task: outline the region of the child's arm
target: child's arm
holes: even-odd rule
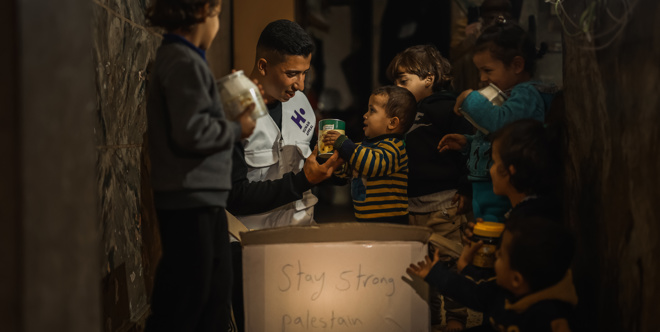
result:
[[[460,151],[464,149],[468,144],[468,136],[461,134],[447,134],[441,139],[439,143],[437,148],[440,153],[445,151],[452,150]]]
[[[544,121],[545,115],[545,104],[538,90],[532,84],[519,84],[512,90],[511,95],[501,106],[494,105],[483,96],[478,91],[474,91],[468,94],[461,106],[464,111],[469,114],[476,123],[490,132],[494,132],[501,128],[505,125],[516,120],[529,118]]]
[[[211,75],[207,75],[208,69],[203,67],[204,63],[192,61],[188,59],[178,59],[169,65],[167,71],[163,73],[161,82],[164,91],[167,114],[173,142],[177,147],[185,151],[200,154],[210,154],[233,148],[233,143],[243,135],[243,131],[239,122],[232,121],[224,117],[218,117],[214,114],[220,106],[214,102],[208,90],[213,84]]]
[[[437,264],[439,261],[439,250],[436,250],[433,260],[426,256],[424,262],[419,262],[417,266],[412,264],[405,270],[410,274],[423,278],[431,286],[436,288],[439,292],[472,309],[483,312],[486,309],[488,301],[493,298],[498,286],[484,283],[478,284],[459,274],[451,270],[442,264]]]
[[[360,174],[369,177],[376,177],[383,176],[399,172],[402,167],[407,163],[407,158],[402,160],[404,145],[403,141],[387,139],[379,142],[375,147],[366,147],[362,145],[356,145],[354,152],[349,160],[349,164]]]
[[[398,172],[402,166],[400,160],[404,146],[403,141],[397,141],[386,139],[380,142],[374,147],[367,147],[354,143],[344,135],[342,135],[335,131],[328,131],[323,139],[323,144],[332,144],[339,153],[340,157],[345,160],[359,173],[368,177],[373,177],[382,176]]]

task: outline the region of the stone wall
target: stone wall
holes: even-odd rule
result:
[[[100,275],[104,277],[103,281],[104,325],[105,331],[116,331],[132,321],[140,320],[148,311],[148,296],[156,262],[148,252],[158,251],[158,243],[144,243],[144,233],[157,234],[150,191],[148,187],[148,170],[145,151],[146,114],[145,109],[148,69],[148,65],[153,59],[162,37],[158,32],[146,26],[144,15],[145,1],[93,0],[93,19],[94,41],[93,54],[96,76],[97,106],[95,133],[95,144],[97,148],[97,173],[100,219],[103,253]]]

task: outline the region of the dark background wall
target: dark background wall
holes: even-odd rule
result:
[[[0,55],[0,226],[0,331],[49,331],[94,332],[100,330],[100,301],[98,265],[99,243],[96,208],[94,154],[92,139],[94,100],[94,76],[91,56],[90,9],[88,0],[64,0],[55,2],[44,0],[8,0],[0,5],[0,22],[4,36]]]
[[[567,154],[564,198],[567,215],[572,226],[577,232],[580,244],[575,266],[575,275],[580,298],[579,312],[586,331],[660,331],[660,268],[657,261],[659,255],[660,219],[660,153],[660,87],[660,3],[650,1],[612,1],[596,8],[591,36],[604,35],[590,41],[567,22],[567,30],[576,37],[564,33],[564,62],[565,118],[567,130]],[[565,1],[566,16],[576,22],[594,1]],[[606,35],[607,29],[621,27],[622,22],[627,23],[617,36],[615,31]],[[607,10],[624,21],[618,23],[613,20]],[[635,7],[625,8],[626,3]]]

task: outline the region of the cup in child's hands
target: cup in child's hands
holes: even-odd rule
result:
[[[224,111],[229,119],[236,120],[241,113],[245,110],[248,105],[254,103],[255,107],[251,114],[252,118],[256,121],[258,118],[268,114],[267,109],[262,97],[259,87],[248,78],[241,69],[221,78],[217,82]]]

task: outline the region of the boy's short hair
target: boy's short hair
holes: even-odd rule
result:
[[[435,92],[447,89],[451,89],[451,85],[453,78],[451,75],[451,65],[449,61],[441,55],[441,54],[434,45],[419,45],[410,47],[396,55],[390,63],[387,69],[387,76],[391,81],[395,81],[403,73],[398,69],[402,68],[405,72],[417,75],[421,80],[431,74],[435,77],[432,89]]]
[[[200,11],[208,4],[210,8],[214,8],[220,5],[220,0],[178,0],[174,1],[170,0],[156,0],[154,4],[146,10],[146,19],[150,25],[164,28],[167,32],[180,29],[188,30],[195,25],[204,21],[205,17],[199,15]]]
[[[549,287],[561,281],[569,269],[575,250],[575,240],[571,233],[562,225],[549,219],[541,217],[514,217],[506,222],[506,230],[512,235],[510,245],[508,249],[510,266],[512,270],[518,271],[529,284],[532,292],[538,291]]]
[[[497,143],[499,147],[499,155],[502,162],[496,171],[510,176],[510,183],[518,191],[530,195],[541,195],[554,194],[562,172],[559,138],[559,131],[553,126],[546,127],[542,122],[532,119],[521,119],[506,125],[492,135],[491,139],[493,144]],[[509,165],[516,169],[514,174],[509,173]]]
[[[399,118],[399,132],[403,134],[407,132],[412,125],[416,114],[416,100],[413,94],[407,89],[396,86],[384,86],[375,89],[372,93],[372,95],[383,95],[388,97],[388,100],[385,106],[385,111],[389,117],[395,117]]]
[[[257,43],[256,60],[260,58],[264,58],[276,64],[284,61],[285,56],[290,55],[301,56],[305,57],[311,54],[314,50],[314,44],[312,39],[302,27],[295,22],[284,19],[271,22],[267,25],[261,33]]]

